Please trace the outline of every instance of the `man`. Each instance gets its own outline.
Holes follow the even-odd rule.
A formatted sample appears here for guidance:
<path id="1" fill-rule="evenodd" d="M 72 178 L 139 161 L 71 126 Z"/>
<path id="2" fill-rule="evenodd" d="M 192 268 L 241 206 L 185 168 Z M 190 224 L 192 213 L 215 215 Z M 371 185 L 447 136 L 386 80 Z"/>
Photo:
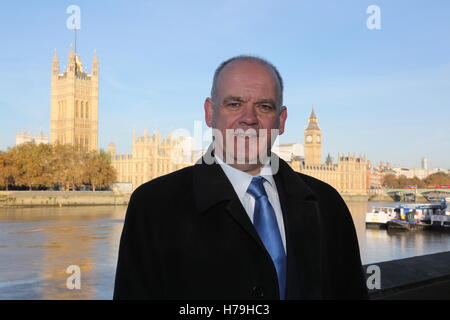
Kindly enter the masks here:
<path id="1" fill-rule="evenodd" d="M 226 61 L 219 66 L 214 76 L 211 95 L 204 103 L 206 124 L 213 128 L 214 141 L 205 155 L 194 165 L 150 181 L 142 185 L 132 194 L 126 215 L 120 246 L 114 294 L 115 299 L 363 299 L 367 296 L 355 230 L 349 210 L 337 191 L 322 181 L 293 171 L 289 165 L 270 151 L 277 134 L 283 134 L 288 111 L 282 103 L 283 81 L 277 69 L 264 59 L 248 56 L 239 56 Z"/>

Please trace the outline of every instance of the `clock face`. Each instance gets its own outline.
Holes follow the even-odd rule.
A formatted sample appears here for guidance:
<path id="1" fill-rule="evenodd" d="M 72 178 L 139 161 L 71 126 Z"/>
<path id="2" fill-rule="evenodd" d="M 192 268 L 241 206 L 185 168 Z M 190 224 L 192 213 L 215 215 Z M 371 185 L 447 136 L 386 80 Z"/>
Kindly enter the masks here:
<path id="1" fill-rule="evenodd" d="M 309 135 L 306 137 L 306 141 L 310 143 L 310 141 L 311 143 L 313 139 L 311 135 Z"/>
<path id="2" fill-rule="evenodd" d="M 320 143 L 321 141 L 321 136 L 317 136 L 317 142 Z"/>

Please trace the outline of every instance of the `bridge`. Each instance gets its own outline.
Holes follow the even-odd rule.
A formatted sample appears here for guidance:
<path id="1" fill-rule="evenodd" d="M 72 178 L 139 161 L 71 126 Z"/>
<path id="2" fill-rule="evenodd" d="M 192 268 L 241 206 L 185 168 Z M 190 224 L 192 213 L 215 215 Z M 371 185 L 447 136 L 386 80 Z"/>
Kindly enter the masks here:
<path id="1" fill-rule="evenodd" d="M 450 198 L 450 189 L 437 188 L 411 189 L 403 189 L 397 188 L 399 189 L 384 189 L 384 193 L 392 198 L 396 201 L 416 201 L 416 199 L 424 199 L 428 201 L 433 200 L 437 200 L 441 198 Z"/>

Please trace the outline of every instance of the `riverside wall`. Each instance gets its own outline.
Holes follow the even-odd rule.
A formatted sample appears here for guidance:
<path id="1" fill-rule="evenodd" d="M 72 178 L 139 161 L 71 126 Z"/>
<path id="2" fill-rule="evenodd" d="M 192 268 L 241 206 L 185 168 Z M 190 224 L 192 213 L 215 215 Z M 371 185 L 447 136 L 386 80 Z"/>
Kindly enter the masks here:
<path id="1" fill-rule="evenodd" d="M 131 193 L 120 193 L 112 191 L 0 191 L 0 207 L 33 206 L 84 206 L 107 205 L 127 205 L 129 201 Z"/>
<path id="2" fill-rule="evenodd" d="M 437 253 L 396 260 L 370 264 L 378 266 L 380 271 L 380 287 L 369 290 L 370 298 L 376 300 L 397 300 L 450 299 L 450 252 Z M 366 278 L 369 282 L 373 283 L 369 277 L 374 277 L 374 270 L 368 269 L 369 265 L 362 266 L 366 274 Z"/>

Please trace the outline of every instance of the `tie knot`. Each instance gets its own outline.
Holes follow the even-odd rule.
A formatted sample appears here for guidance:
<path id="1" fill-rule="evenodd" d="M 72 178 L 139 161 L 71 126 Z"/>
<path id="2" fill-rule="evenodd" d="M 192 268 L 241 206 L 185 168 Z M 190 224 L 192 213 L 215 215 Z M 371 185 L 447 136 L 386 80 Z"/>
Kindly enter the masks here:
<path id="1" fill-rule="evenodd" d="M 256 199 L 261 197 L 262 196 L 267 196 L 264 186 L 265 178 L 261 176 L 258 176 L 253 178 L 247 190 L 247 192 L 251 195 Z"/>

